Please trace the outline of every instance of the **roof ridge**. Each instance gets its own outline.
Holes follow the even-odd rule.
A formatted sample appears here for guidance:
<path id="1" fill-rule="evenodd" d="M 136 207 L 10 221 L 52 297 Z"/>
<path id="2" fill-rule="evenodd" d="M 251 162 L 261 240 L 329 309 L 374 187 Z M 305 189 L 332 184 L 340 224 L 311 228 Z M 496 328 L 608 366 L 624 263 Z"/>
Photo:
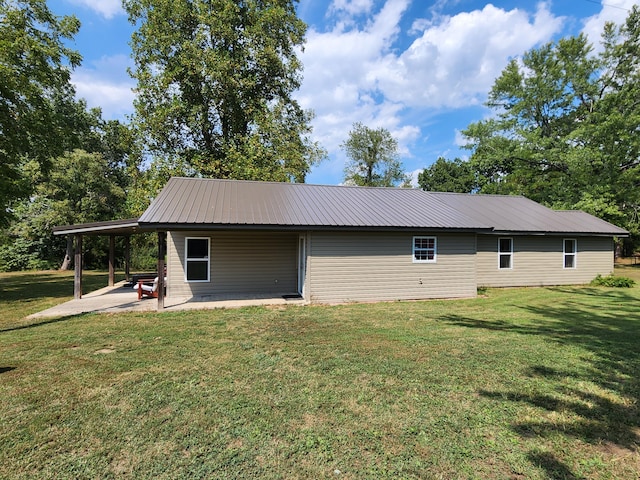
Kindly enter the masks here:
<path id="1" fill-rule="evenodd" d="M 451 195 L 469 196 L 488 197 L 513 198 L 524 198 L 530 200 L 529 198 L 521 194 L 514 195 L 510 194 L 481 193 L 474 193 L 452 192 L 436 191 L 432 191 L 422 190 L 426 193 L 432 194 Z"/>
<path id="2" fill-rule="evenodd" d="M 298 182 L 283 182 L 268 180 L 255 180 L 233 179 L 204 178 L 200 177 L 180 177 L 176 176 L 169 179 L 170 180 L 188 180 L 211 181 L 230 183 L 236 182 L 262 184 L 284 185 L 308 187 L 339 188 L 364 189 L 368 190 L 377 189 L 391 191 L 389 190 L 408 191 L 424 191 L 418 188 L 393 187 L 377 186 L 369 186 L 347 185 L 341 184 L 333 185 Z"/>

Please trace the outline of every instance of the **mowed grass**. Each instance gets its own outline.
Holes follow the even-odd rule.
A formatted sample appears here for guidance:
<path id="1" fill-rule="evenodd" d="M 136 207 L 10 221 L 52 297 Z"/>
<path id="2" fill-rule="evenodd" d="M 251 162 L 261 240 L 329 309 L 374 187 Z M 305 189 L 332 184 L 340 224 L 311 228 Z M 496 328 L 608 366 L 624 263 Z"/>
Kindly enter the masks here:
<path id="1" fill-rule="evenodd" d="M 22 299 L 36 291 L 45 294 L 73 277 L 56 277 L 49 289 L 37 290 L 41 275 L 24 273 L 20 280 L 34 288 L 14 287 L 12 296 L 5 295 L 15 276 L 1 275 L 0 309 L 14 312 L 11 318 L 0 321 L 0 478 L 173 478 L 348 479 L 375 478 L 636 479 L 640 471 L 640 289 L 569 287 L 487 290 L 484 296 L 470 300 L 358 304 L 322 307 L 255 308 L 156 314 L 83 315 L 36 323 L 20 320 L 15 312 L 31 313 L 35 300 Z M 617 272 L 640 280 L 640 269 L 629 267 Z"/>
<path id="2" fill-rule="evenodd" d="M 53 271 L 0 273 L 0 329 L 5 329 L 9 326 L 25 323 L 21 320 L 26 316 L 44 310 L 61 303 L 73 299 L 74 285 L 74 273 L 70 271 Z M 104 272 L 84 271 L 82 281 L 83 293 L 91 292 L 107 285 L 108 279 L 108 274 Z M 122 274 L 116 281 L 124 279 Z"/>

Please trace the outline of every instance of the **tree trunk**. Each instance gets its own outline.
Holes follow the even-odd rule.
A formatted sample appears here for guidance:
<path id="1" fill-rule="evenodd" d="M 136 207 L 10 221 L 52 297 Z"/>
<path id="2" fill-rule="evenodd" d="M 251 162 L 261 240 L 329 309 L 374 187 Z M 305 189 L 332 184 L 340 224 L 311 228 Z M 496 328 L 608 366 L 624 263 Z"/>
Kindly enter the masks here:
<path id="1" fill-rule="evenodd" d="M 69 270 L 71 266 L 72 261 L 73 247 L 73 239 L 71 235 L 67 235 L 67 239 L 66 250 L 64 258 L 62 263 L 59 269 L 60 271 Z"/>

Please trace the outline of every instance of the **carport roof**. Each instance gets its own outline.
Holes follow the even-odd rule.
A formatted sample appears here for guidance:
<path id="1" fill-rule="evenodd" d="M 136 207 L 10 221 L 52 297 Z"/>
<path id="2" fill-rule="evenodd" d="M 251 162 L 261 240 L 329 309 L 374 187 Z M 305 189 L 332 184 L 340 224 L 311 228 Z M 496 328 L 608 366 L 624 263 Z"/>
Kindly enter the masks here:
<path id="1" fill-rule="evenodd" d="M 110 234 L 117 235 L 128 235 L 145 231 L 145 229 L 139 225 L 137 217 L 130 219 L 96 222 L 54 227 L 53 230 L 54 235 L 76 234 L 91 235 L 106 235 Z"/>

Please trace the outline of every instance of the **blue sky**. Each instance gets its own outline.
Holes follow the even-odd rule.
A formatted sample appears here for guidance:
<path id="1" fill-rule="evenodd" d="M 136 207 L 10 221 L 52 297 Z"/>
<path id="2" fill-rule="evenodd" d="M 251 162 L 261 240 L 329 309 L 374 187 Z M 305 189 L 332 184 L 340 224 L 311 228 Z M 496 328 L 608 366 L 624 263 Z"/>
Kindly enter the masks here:
<path id="1" fill-rule="evenodd" d="M 490 115 L 483 103 L 494 81 L 510 59 L 530 49 L 561 37 L 585 32 L 596 46 L 605 20 L 621 23 L 637 0 L 551 0 L 538 2 L 525 0 L 496 1 L 492 3 L 470 0 L 299 0 L 298 15 L 308 24 L 307 43 L 300 57 L 304 65 L 304 82 L 296 97 L 303 107 L 315 110 L 314 137 L 329 153 L 329 158 L 314 168 L 307 178 L 307 183 L 338 184 L 342 182 L 345 157 L 340 147 L 355 121 L 373 128 L 384 127 L 399 141 L 401 157 L 405 170 L 415 175 L 441 156 L 466 158 L 468 152 L 459 148 L 465 142 L 460 133 L 468 124 Z M 133 64 L 128 43 L 133 30 L 120 6 L 120 0 L 49 0 L 50 9 L 58 15 L 75 14 L 83 25 L 72 46 L 84 57 L 82 66 L 75 70 L 72 78 L 79 96 L 85 98 L 90 106 L 101 106 L 104 118 L 124 120 L 133 113 L 134 83 L 126 72 Z"/>

